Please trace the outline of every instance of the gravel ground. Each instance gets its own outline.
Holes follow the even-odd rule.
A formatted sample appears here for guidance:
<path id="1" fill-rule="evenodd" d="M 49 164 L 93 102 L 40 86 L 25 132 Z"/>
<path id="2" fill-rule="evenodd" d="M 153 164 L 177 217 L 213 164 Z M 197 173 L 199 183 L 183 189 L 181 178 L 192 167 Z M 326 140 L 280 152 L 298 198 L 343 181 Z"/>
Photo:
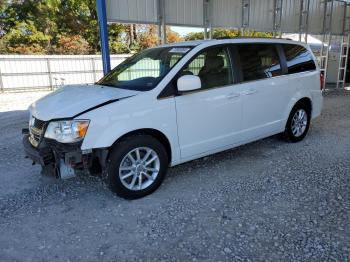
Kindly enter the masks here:
<path id="1" fill-rule="evenodd" d="M 33 166 L 23 157 L 20 130 L 26 123 L 28 113 L 15 101 L 24 101 L 21 95 L 16 95 L 13 103 L 2 103 L 11 99 L 2 97 L 1 107 L 7 104 L 0 112 L 0 261 L 211 261 L 350 261 L 350 141 L 349 137 L 350 123 L 350 91 L 327 93 L 322 116 L 313 122 L 309 134 L 303 142 L 289 145 L 277 137 L 273 137 L 182 165 L 170 169 L 164 183 L 154 194 L 139 200 L 127 201 L 113 195 L 98 178 L 81 176 L 65 181 L 41 176 L 39 166 Z"/>

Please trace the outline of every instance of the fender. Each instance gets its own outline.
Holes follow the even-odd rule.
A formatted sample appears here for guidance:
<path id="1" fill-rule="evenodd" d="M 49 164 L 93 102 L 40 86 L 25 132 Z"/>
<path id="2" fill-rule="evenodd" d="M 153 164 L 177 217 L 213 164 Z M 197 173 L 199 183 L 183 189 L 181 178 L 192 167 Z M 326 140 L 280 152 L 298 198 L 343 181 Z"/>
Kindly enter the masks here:
<path id="1" fill-rule="evenodd" d="M 162 133 L 168 140 L 170 144 L 172 157 L 172 163 L 180 157 L 180 153 L 177 132 L 175 104 L 174 98 L 159 100 L 155 104 L 150 94 L 146 94 L 131 97 L 123 101 L 108 104 L 85 113 L 78 117 L 91 120 L 90 124 L 83 142 L 81 148 L 83 150 L 102 148 L 109 148 L 121 137 L 128 133 L 142 129 L 153 129 Z"/>

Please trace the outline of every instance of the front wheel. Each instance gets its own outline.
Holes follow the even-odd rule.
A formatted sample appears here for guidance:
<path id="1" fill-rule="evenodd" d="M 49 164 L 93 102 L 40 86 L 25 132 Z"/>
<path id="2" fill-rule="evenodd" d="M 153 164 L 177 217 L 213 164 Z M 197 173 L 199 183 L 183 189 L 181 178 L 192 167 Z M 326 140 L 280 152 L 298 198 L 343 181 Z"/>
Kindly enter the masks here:
<path id="1" fill-rule="evenodd" d="M 293 142 L 298 142 L 304 139 L 309 129 L 310 124 L 311 114 L 310 110 L 307 106 L 302 103 L 297 103 L 299 104 L 295 105 L 291 112 L 287 122 L 286 128 L 284 134 L 284 136 L 288 141 Z"/>
<path id="2" fill-rule="evenodd" d="M 109 185 L 112 191 L 123 198 L 132 199 L 140 198 L 149 194 L 156 190 L 160 185 L 165 176 L 168 164 L 168 157 L 164 146 L 154 137 L 147 135 L 134 135 L 124 139 L 116 144 L 113 148 L 110 155 L 107 176 Z"/>

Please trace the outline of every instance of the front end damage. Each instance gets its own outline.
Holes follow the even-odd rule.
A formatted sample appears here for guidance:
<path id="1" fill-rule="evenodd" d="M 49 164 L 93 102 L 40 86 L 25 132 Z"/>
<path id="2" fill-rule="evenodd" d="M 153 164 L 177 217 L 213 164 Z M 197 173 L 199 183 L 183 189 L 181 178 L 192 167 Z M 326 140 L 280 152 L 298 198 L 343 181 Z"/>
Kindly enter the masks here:
<path id="1" fill-rule="evenodd" d="M 42 121 L 33 117 L 33 120 L 28 129 L 22 129 L 23 139 L 23 144 L 26 157 L 32 160 L 33 164 L 37 164 L 41 165 L 43 173 L 53 175 L 59 178 L 68 178 L 76 175 L 76 171 L 81 170 L 87 171 L 93 175 L 100 175 L 104 173 L 108 150 L 106 149 L 81 150 L 82 141 L 71 143 L 60 143 L 55 140 L 43 137 L 49 122 Z"/>

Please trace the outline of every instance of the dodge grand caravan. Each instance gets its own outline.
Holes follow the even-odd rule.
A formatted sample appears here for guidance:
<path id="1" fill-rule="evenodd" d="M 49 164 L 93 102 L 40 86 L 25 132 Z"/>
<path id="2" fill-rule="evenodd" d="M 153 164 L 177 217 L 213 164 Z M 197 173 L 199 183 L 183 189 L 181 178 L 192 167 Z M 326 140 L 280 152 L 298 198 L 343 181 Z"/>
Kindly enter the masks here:
<path id="1" fill-rule="evenodd" d="M 161 46 L 143 51 L 127 59 L 93 85 L 66 86 L 38 100 L 29 107 L 30 116 L 28 129 L 23 130 L 24 135 L 23 142 L 26 154 L 31 159 L 42 166 L 43 170 L 62 178 L 74 175 L 76 170 L 84 169 L 93 174 L 99 174 L 105 178 L 112 191 L 125 198 L 138 198 L 149 194 L 158 188 L 164 178 L 167 168 L 198 158 L 231 148 L 279 133 L 283 134 L 288 141 L 298 142 L 306 136 L 312 119 L 320 115 L 323 100 L 320 85 L 320 71 L 310 48 L 302 43 L 278 39 L 230 39 L 187 42 Z"/>

